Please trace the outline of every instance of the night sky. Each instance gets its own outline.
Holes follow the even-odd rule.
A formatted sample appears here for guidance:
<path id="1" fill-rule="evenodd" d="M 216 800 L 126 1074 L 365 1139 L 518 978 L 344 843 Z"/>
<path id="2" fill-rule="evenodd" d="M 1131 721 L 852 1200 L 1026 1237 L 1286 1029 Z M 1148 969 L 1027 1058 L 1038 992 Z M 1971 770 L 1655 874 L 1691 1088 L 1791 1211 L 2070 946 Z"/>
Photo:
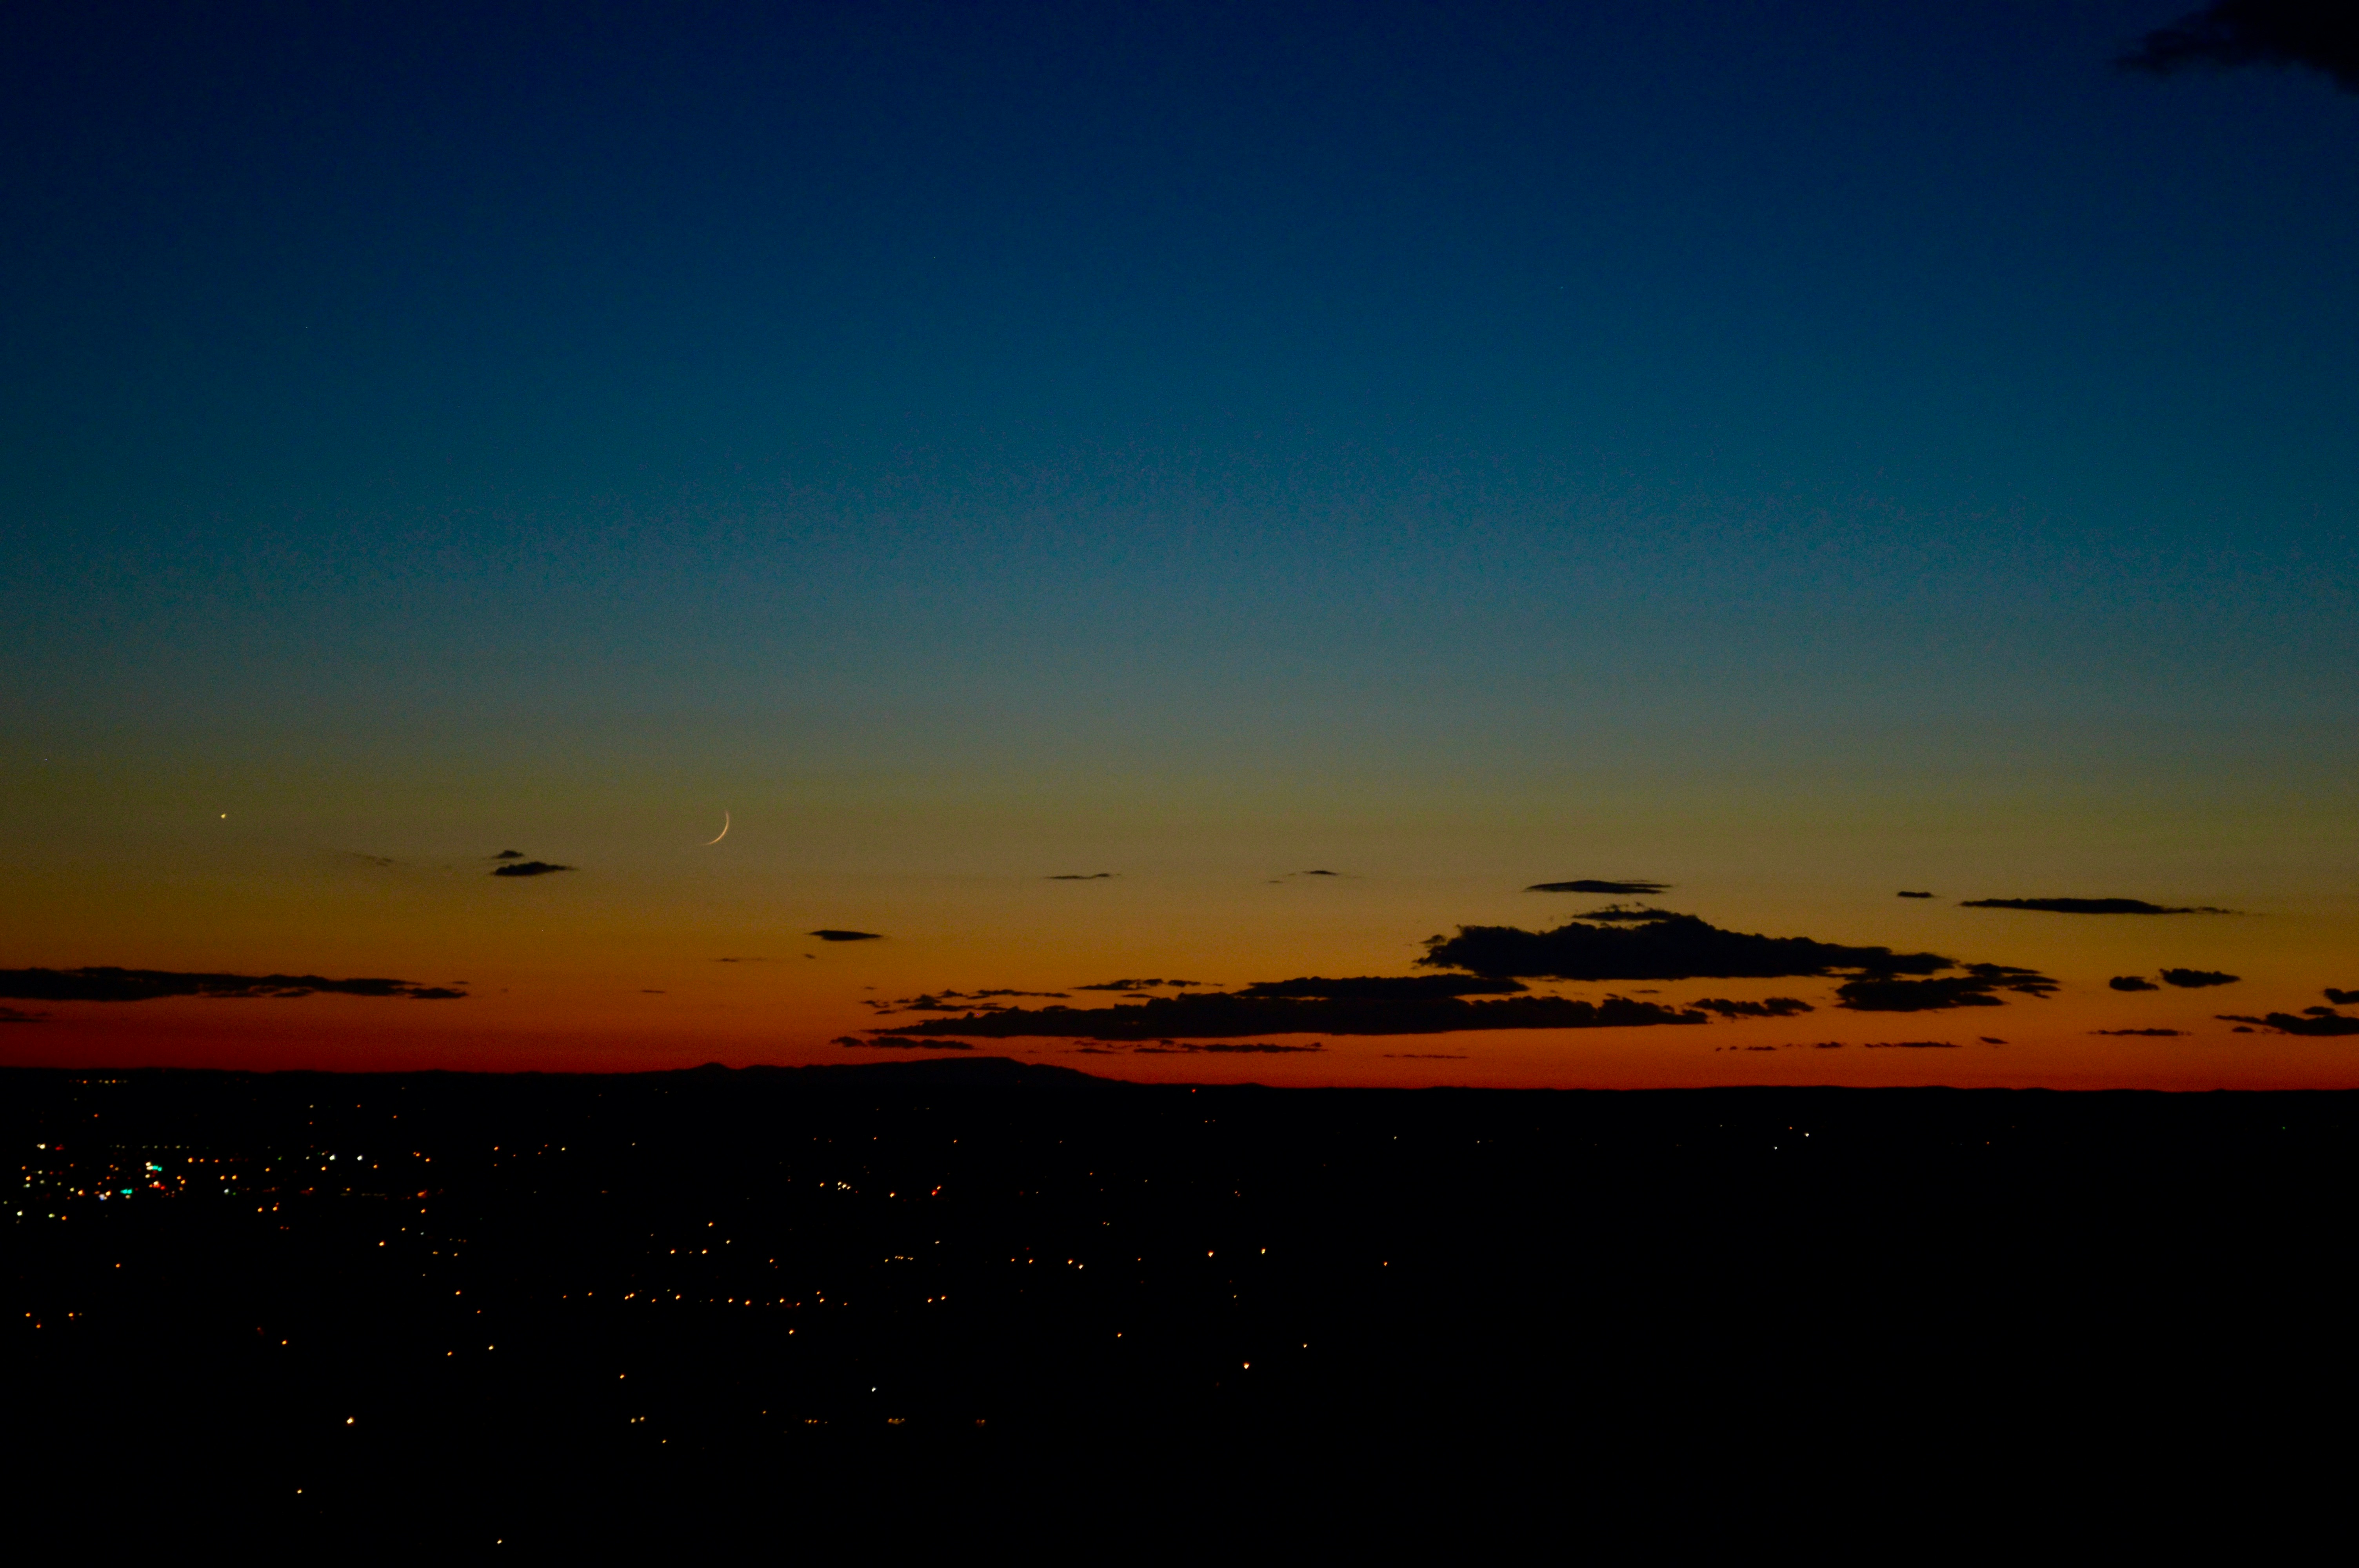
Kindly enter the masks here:
<path id="1" fill-rule="evenodd" d="M 574 1068 L 883 1059 L 882 1034 L 994 989 L 1103 1004 L 1109 980 L 1433 976 L 1426 939 L 1644 903 L 1731 931 L 2007 966 L 2053 982 L 1946 1008 L 1854 1009 L 1875 961 L 1752 978 L 1519 973 L 1530 995 L 1657 1005 L 1793 997 L 1812 1011 L 1677 1027 L 1249 1031 L 1261 1054 L 968 1032 L 975 1047 L 1135 1077 L 1364 1084 L 1986 1083 L 2177 1087 L 2359 1086 L 2359 1033 L 2332 1033 L 2326 989 L 2359 980 L 2359 92 L 2301 58 L 2157 73 L 2120 62 L 2190 3 L 1407 5 L 19 7 L 0 30 L 0 1062 L 125 1065 Z M 2054 898 L 2144 900 L 2168 915 L 1966 906 Z M 1572 880 L 1662 884 L 1641 895 L 1526 892 Z"/>

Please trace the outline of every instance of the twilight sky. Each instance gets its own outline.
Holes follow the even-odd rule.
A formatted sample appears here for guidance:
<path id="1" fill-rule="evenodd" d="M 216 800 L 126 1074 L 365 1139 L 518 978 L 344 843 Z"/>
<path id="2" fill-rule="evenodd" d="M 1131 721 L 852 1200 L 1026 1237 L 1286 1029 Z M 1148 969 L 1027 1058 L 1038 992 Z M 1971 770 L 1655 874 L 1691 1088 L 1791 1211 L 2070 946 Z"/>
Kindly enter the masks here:
<path id="1" fill-rule="evenodd" d="M 2138 74 L 2114 62 L 2190 3 L 1397 5 L 506 7 L 26 7 L 0 31 L 0 968 L 386 979 L 465 993 L 82 996 L 20 977 L 0 1007 L 0 1062 L 553 1068 L 866 1059 L 878 1000 L 1156 977 L 1249 982 L 1416 974 L 1425 938 L 1473 925 L 1546 929 L 1614 900 L 1522 890 L 1571 878 L 1669 883 L 1647 903 L 1731 930 L 2034 968 L 2056 988 L 1945 1011 L 1849 1011 L 1839 968 L 1800 978 L 1528 981 L 1568 999 L 1807 1000 L 1811 1013 L 1680 1026 L 1251 1035 L 1320 1051 L 1083 1055 L 1056 1034 L 971 1041 L 1123 1076 L 1350 1083 L 1940 1082 L 2359 1085 L 2359 1040 L 2221 1020 L 2300 1016 L 2359 970 L 2359 96 L 2300 65 Z M 1962 899 L 2121 896 L 2235 914 L 2100 915 L 1961 907 Z M 2112 989 L 2171 967 L 2241 976 L 2233 985 Z M 495 878 L 506 849 L 567 871 Z"/>

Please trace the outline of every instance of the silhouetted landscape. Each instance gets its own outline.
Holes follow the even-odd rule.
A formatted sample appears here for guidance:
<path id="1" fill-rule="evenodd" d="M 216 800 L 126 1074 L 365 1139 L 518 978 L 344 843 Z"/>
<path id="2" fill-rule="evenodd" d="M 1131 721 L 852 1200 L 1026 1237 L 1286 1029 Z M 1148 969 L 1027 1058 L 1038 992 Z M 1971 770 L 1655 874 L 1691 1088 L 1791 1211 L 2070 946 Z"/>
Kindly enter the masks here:
<path id="1" fill-rule="evenodd" d="M 7 1268 L 16 1408 L 42 1412 L 21 1454 L 70 1471 L 136 1438 L 184 1487 L 143 1493 L 258 1531 L 339 1529 L 357 1516 L 442 1541 L 657 1528 L 693 1492 L 695 1517 L 893 1477 L 939 1495 L 1021 1463 L 1049 1476 L 1145 1476 L 1180 1454 L 1248 1489 L 1294 1486 L 1324 1465 L 1501 1462 L 1575 1469 L 1658 1445 L 1788 1465 L 1895 1444 L 1938 1470 L 2008 1426 L 2010 1452 L 2056 1437 L 2020 1411 L 2069 1412 L 2075 1441 L 2149 1441 L 2291 1380 L 2321 1391 L 2348 1374 L 2338 1216 L 2355 1162 L 2350 1096 L 1756 1089 L 1626 1093 L 1144 1087 L 991 1057 L 852 1066 L 590 1076 L 8 1071 L 0 1105 L 22 1169 Z"/>

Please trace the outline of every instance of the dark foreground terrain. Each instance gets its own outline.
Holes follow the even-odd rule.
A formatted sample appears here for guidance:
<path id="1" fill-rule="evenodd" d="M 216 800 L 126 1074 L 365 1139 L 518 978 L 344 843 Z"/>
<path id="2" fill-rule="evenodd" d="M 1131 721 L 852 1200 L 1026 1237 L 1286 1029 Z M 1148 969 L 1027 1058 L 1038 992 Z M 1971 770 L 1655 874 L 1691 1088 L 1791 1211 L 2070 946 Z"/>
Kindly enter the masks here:
<path id="1" fill-rule="evenodd" d="M 0 1124 L 22 1170 L 5 1235 L 6 1400 L 18 1514 L 75 1536 L 158 1530 L 356 1543 L 673 1541 L 760 1526 L 782 1541 L 951 1528 L 985 1541 L 1065 1525 L 1132 1541 L 1272 1521 L 1419 1519 L 1462 1535 L 1508 1509 L 1589 1519 L 1645 1497 L 1672 1531 L 1741 1497 L 1857 1516 L 1871 1498 L 1938 1496 L 1962 1519 L 2005 1494 L 2143 1511 L 2253 1508 L 2247 1542 L 2348 1459 L 2359 1102 L 2348 1096 L 1745 1089 L 1637 1094 L 1139 1087 L 987 1059 L 858 1068 L 689 1072 L 620 1077 L 0 1073 Z"/>

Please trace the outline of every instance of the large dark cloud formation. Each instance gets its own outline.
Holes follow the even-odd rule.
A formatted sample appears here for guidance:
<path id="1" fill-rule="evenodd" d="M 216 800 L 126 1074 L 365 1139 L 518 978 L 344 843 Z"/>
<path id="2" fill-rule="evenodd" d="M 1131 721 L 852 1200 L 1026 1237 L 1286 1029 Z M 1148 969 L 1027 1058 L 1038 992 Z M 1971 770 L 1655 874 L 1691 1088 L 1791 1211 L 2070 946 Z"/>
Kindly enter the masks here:
<path id="1" fill-rule="evenodd" d="M 247 975 L 147 970 L 102 966 L 66 970 L 41 968 L 0 970 L 0 997 L 56 1001 L 136 1001 L 174 997 L 241 998 L 295 998 L 319 993 L 419 1000 L 464 999 L 464 990 L 386 978 L 330 979 L 314 975 Z"/>
<path id="2" fill-rule="evenodd" d="M 1525 931 L 1517 926 L 1459 926 L 1456 935 L 1428 937 L 1420 965 L 1437 969 L 1465 969 L 1488 976 L 1524 976 L 1553 981 L 1692 981 L 1696 979 L 1781 979 L 1797 974 L 1829 974 L 1836 969 L 1878 969 L 1892 974 L 1936 974 L 1957 965 L 1936 953 L 1897 953 L 1891 948 L 1854 948 L 1800 936 L 1755 936 L 1743 931 L 1724 931 L 1693 915 L 1667 911 L 1606 908 L 1583 914 L 1552 931 Z"/>
<path id="3" fill-rule="evenodd" d="M 2125 898 L 2101 898 L 2048 897 L 2040 898 L 2004 898 L 1962 901 L 1961 907 L 1997 909 L 2082 914 L 2229 914 L 2234 912 L 2208 906 L 2160 906 L 2143 900 Z"/>
<path id="4" fill-rule="evenodd" d="M 1658 910 L 1613 907 L 1593 911 L 1551 931 L 1535 932 L 1506 926 L 1461 926 L 1454 936 L 1430 938 L 1419 966 L 1469 970 L 1478 975 L 1575 980 L 1778 978 L 1822 975 L 1851 968 L 1930 976 L 1956 966 L 1950 958 L 1928 953 L 1899 955 L 1886 947 L 1843 946 L 1800 937 L 1774 937 L 1723 930 L 1691 914 Z"/>
<path id="5" fill-rule="evenodd" d="M 1546 933 L 1498 926 L 1461 927 L 1455 936 L 1430 938 L 1423 966 L 1468 969 L 1479 975 L 1575 980 L 1781 978 L 1848 974 L 1838 990 L 1839 1007 L 1860 1011 L 1913 1011 L 2001 1004 L 2000 991 L 2045 997 L 2057 983 L 2034 970 L 1993 964 L 1967 964 L 1932 953 L 1900 954 L 1887 947 L 1832 944 L 1801 937 L 1777 937 L 1723 930 L 1690 914 L 1609 905 Z"/>
<path id="6" fill-rule="evenodd" d="M 2196 67 L 2223 70 L 2253 65 L 2302 65 L 2325 72 L 2345 92 L 2359 92 L 2359 8 L 2346 0 L 2220 0 L 2146 35 L 2119 59 L 2125 68 L 2163 76 Z"/>
<path id="7" fill-rule="evenodd" d="M 497 866 L 490 874 L 500 878 L 528 878 L 571 871 L 572 867 L 533 860 L 513 861 Z"/>
<path id="8" fill-rule="evenodd" d="M 1418 1034 L 1508 1029 L 1571 1029 L 1705 1024 L 1706 1013 L 1612 996 L 1598 1003 L 1528 994 L 1479 1001 L 1449 995 L 1271 995 L 1248 990 L 1157 998 L 1108 1009 L 1049 1007 L 926 1020 L 880 1032 L 898 1035 L 973 1034 L 998 1038 L 1030 1035 L 1106 1041 L 1219 1039 L 1266 1034 L 1311 1033 L 1362 1035 Z M 1318 981 L 1322 988 L 1348 992 L 1362 981 Z M 1294 982 L 1267 982 L 1280 991 Z"/>

